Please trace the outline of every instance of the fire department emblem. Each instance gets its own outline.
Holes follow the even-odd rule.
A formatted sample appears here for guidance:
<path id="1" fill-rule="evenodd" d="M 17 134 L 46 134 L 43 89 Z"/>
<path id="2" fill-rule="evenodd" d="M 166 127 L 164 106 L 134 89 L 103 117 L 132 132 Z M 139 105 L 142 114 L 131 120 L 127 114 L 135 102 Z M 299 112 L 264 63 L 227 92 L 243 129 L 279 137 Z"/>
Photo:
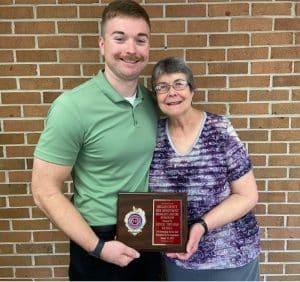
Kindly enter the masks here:
<path id="1" fill-rule="evenodd" d="M 146 221 L 145 212 L 140 208 L 135 208 L 133 205 L 133 210 L 129 212 L 125 215 L 124 221 L 129 233 L 130 233 L 135 236 L 142 231 L 143 228 L 146 223 Z"/>

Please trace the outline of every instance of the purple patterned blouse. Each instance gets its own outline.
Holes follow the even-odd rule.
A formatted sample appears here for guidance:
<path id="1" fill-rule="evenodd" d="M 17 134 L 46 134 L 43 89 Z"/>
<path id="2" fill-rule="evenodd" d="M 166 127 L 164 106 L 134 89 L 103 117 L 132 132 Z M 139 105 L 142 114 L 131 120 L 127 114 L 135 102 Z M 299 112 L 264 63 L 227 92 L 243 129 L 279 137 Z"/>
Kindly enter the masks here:
<path id="1" fill-rule="evenodd" d="M 197 138 L 191 150 L 185 154 L 180 154 L 172 143 L 168 130 L 166 119 L 160 120 L 158 127 L 158 137 L 150 172 L 150 191 L 163 192 L 186 192 L 188 196 L 188 219 L 192 220 L 200 217 L 229 196 L 231 192 L 230 182 L 238 179 L 251 170 L 252 166 L 246 150 L 228 119 L 222 116 L 206 113 Z M 243 217 L 233 222 L 211 231 L 201 239 L 197 252 L 188 260 L 169 259 L 175 262 L 179 266 L 189 269 L 219 269 L 239 267 L 248 263 L 258 257 L 260 249 L 259 242 L 259 228 L 254 215 L 250 212 Z"/>

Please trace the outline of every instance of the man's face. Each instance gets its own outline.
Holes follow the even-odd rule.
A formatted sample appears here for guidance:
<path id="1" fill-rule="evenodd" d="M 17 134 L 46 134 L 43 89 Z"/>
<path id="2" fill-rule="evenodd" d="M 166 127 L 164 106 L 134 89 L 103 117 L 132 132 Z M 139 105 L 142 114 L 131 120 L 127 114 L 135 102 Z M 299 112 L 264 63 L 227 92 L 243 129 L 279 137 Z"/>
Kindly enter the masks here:
<path id="1" fill-rule="evenodd" d="M 130 17 L 115 17 L 107 21 L 103 37 L 100 38 L 99 45 L 101 53 L 105 58 L 105 74 L 108 80 L 112 80 L 132 81 L 137 80 L 140 74 L 147 64 L 149 57 L 149 48 L 150 30 L 148 24 L 142 19 Z"/>

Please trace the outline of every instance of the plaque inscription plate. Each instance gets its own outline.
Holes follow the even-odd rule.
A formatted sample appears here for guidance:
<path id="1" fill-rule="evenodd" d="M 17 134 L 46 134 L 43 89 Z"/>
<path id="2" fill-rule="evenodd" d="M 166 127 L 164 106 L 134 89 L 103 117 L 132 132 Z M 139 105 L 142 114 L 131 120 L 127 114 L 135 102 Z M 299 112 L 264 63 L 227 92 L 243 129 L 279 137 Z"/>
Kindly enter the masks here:
<path id="1" fill-rule="evenodd" d="M 149 251 L 184 252 L 187 240 L 187 198 L 186 193 L 164 193 L 151 192 L 147 193 L 119 193 L 118 203 L 117 226 L 117 240 L 124 242 L 125 244 L 138 250 Z"/>

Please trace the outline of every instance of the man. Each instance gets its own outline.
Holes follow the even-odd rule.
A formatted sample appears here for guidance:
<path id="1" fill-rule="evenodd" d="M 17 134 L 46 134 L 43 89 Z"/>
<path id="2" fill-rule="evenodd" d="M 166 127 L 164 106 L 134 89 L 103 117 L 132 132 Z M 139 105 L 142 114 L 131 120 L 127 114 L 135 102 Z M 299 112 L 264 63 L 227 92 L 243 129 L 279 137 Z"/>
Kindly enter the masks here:
<path id="1" fill-rule="evenodd" d="M 138 77 L 147 64 L 149 55 L 150 23 L 147 13 L 138 3 L 128 0 L 110 2 L 103 12 L 101 29 L 102 35 L 99 40 L 100 50 L 105 59 L 105 69 L 100 71 L 98 75 L 72 90 L 64 93 L 56 99 L 49 111 L 45 127 L 35 151 L 32 178 L 32 192 L 36 204 L 49 218 L 52 222 L 70 238 L 70 262 L 69 275 L 71 280 L 160 280 L 160 257 L 158 253 L 140 253 L 119 241 L 115 240 L 116 206 L 118 192 L 148 192 L 148 172 L 155 144 L 157 120 L 158 116 L 151 97 L 143 86 L 138 85 Z M 64 182 L 71 173 L 74 184 L 73 205 L 63 194 L 62 189 Z"/>

